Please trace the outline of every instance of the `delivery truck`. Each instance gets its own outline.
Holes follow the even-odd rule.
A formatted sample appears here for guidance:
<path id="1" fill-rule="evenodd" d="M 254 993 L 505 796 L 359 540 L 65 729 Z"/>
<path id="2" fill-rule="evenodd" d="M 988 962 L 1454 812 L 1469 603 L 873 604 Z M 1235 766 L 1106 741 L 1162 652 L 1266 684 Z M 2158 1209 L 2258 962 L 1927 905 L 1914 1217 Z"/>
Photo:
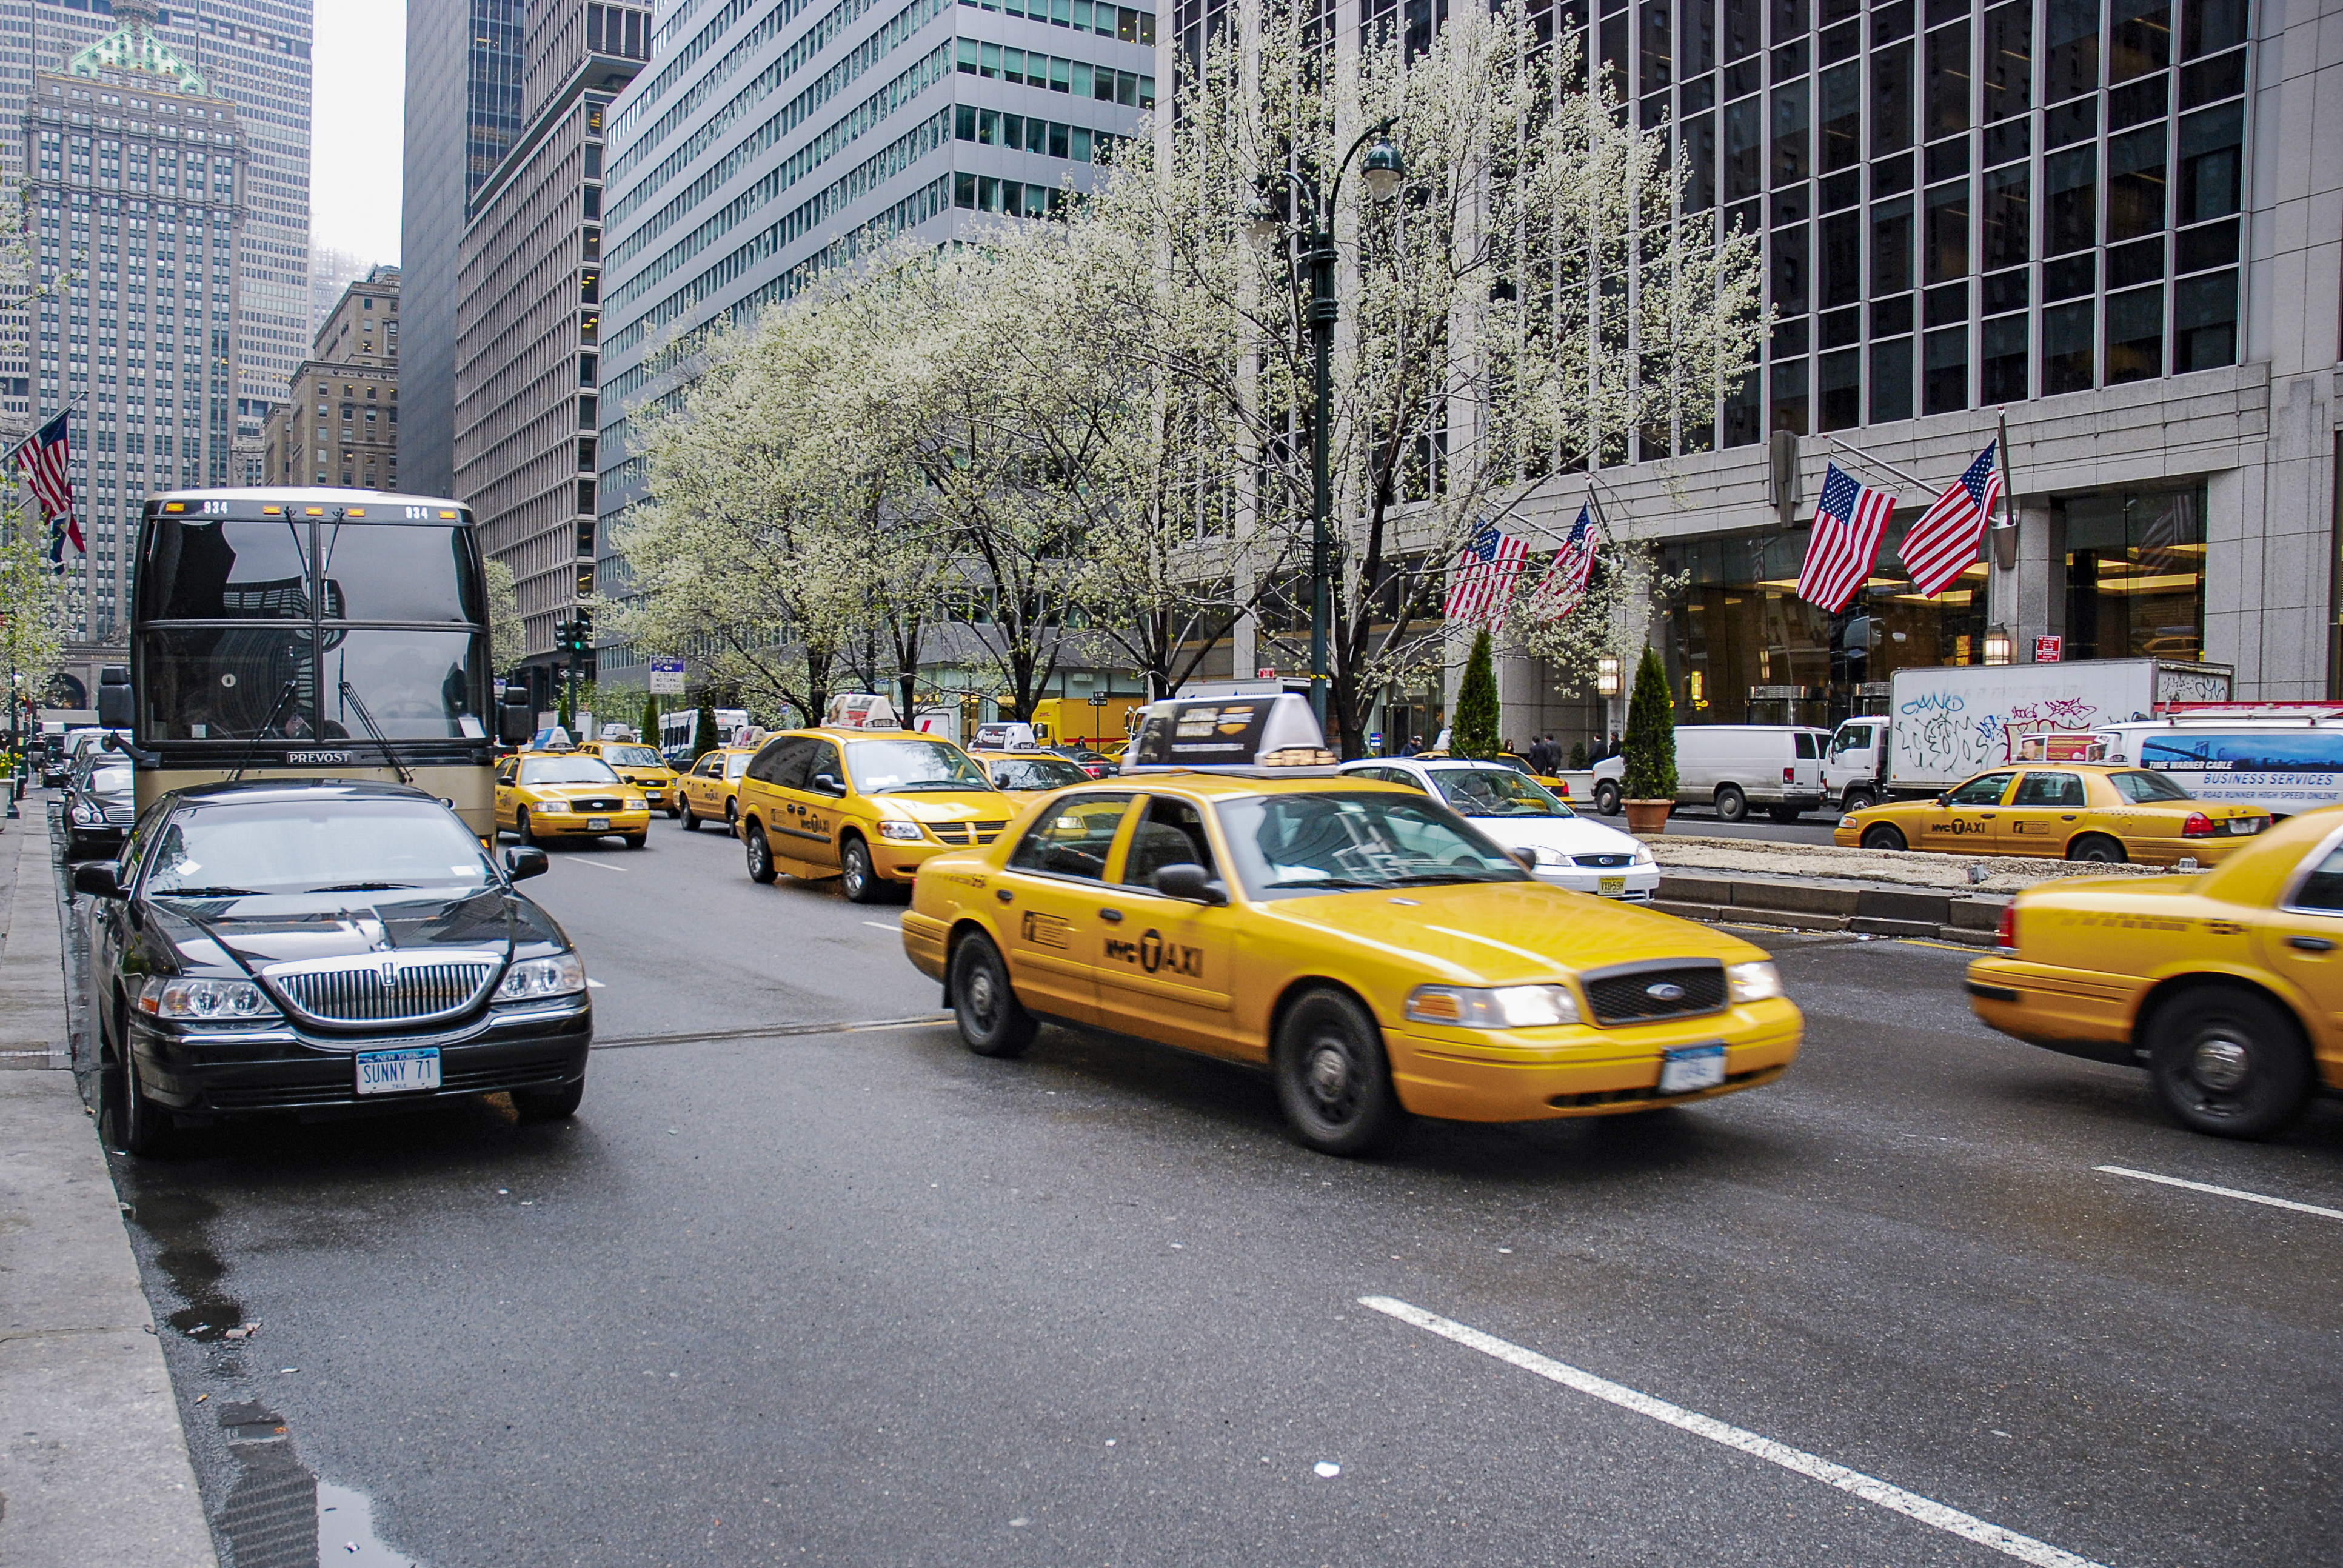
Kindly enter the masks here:
<path id="1" fill-rule="evenodd" d="M 2233 694 L 2230 667 L 2144 658 L 2014 665 L 1909 668 L 1893 673 L 1886 713 L 1849 718 L 1834 730 L 1823 769 L 1824 794 L 1845 811 L 1885 799 L 1937 794 L 1984 769 L 2022 758 L 2029 736 L 2037 749 L 2059 736 L 2090 737 L 2118 724 L 2153 719 L 2169 704 L 2227 702 Z"/>
<path id="2" fill-rule="evenodd" d="M 2196 799 L 2257 805 L 2276 819 L 2325 806 L 2343 804 L 2343 703 L 2328 702 L 2174 705 L 2152 719 L 2107 726 L 2097 732 L 2098 759 L 2162 771 Z"/>

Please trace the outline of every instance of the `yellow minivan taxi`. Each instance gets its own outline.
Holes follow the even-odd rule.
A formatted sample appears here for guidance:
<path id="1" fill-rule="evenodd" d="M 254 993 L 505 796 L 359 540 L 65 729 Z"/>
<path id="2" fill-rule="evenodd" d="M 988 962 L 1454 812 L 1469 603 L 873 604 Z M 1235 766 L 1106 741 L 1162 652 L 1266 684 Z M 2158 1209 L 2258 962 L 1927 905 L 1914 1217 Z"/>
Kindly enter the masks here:
<path id="1" fill-rule="evenodd" d="M 589 741 L 576 748 L 579 754 L 596 756 L 608 763 L 623 780 L 639 789 L 652 811 L 665 811 L 671 819 L 680 815 L 680 799 L 676 789 L 678 776 L 655 749 L 639 742 L 613 741 Z"/>
<path id="2" fill-rule="evenodd" d="M 1479 1122 L 1641 1112 L 1752 1088 L 1778 1077 L 1797 1055 L 1803 1024 L 1765 950 L 1691 921 L 1538 883 L 1507 850 L 1423 792 L 1348 777 L 1284 779 L 1181 770 L 1111 779 L 1050 795 L 991 847 L 957 849 L 926 860 L 901 924 L 907 957 L 942 985 L 966 1045 L 980 1055 L 1014 1056 L 1031 1041 L 1038 1019 L 1098 1028 L 1270 1068 L 1283 1111 L 1301 1141 L 1327 1153 L 1360 1154 L 1383 1142 L 1408 1113 Z M 1243 746 L 1242 717 L 1191 726 L 1204 745 Z"/>
<path id="3" fill-rule="evenodd" d="M 806 880 L 837 877 L 847 898 L 858 903 L 877 902 L 910 884 L 922 861 L 949 847 L 990 845 L 1020 809 L 957 744 L 909 730 L 824 727 L 783 733 L 766 741 L 748 765 L 739 783 L 739 828 L 752 880 L 770 884 L 781 871 Z"/>

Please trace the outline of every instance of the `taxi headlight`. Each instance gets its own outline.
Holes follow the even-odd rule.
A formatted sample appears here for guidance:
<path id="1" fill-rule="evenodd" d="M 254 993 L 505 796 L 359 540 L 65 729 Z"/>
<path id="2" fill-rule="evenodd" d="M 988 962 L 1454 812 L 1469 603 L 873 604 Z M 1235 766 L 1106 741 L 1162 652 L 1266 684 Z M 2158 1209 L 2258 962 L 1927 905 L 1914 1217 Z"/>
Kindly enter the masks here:
<path id="1" fill-rule="evenodd" d="M 574 951 L 513 963 L 494 995 L 497 1001 L 528 1001 L 575 994 L 587 989 L 583 962 Z"/>
<path id="2" fill-rule="evenodd" d="M 142 987 L 137 1004 L 141 1010 L 154 1016 L 182 1021 L 230 1022 L 276 1019 L 279 1011 L 257 985 L 250 980 L 149 977 Z"/>
<path id="3" fill-rule="evenodd" d="M 1486 1029 L 1526 1028 L 1577 1023 L 1582 1019 L 1575 997 L 1564 986 L 1546 984 L 1481 989 L 1431 984 L 1417 988 L 1406 1000 L 1406 1017 L 1414 1021 Z"/>
<path id="4" fill-rule="evenodd" d="M 1783 986 L 1777 969 L 1772 962 L 1760 960 L 1732 965 L 1727 968 L 1728 992 L 1731 1002 L 1738 1004 L 1775 998 L 1784 995 Z"/>
<path id="5" fill-rule="evenodd" d="M 649 807 L 646 799 L 639 796 L 625 798 L 622 808 L 628 811 L 646 810 Z"/>
<path id="6" fill-rule="evenodd" d="M 887 839 L 900 841 L 919 841 L 924 837 L 920 824 L 910 821 L 885 819 L 877 824 L 880 836 Z"/>
<path id="7" fill-rule="evenodd" d="M 1842 828 L 1852 828 L 1857 826 L 1857 820 L 1855 815 L 1850 813 L 1842 816 L 1837 825 Z"/>

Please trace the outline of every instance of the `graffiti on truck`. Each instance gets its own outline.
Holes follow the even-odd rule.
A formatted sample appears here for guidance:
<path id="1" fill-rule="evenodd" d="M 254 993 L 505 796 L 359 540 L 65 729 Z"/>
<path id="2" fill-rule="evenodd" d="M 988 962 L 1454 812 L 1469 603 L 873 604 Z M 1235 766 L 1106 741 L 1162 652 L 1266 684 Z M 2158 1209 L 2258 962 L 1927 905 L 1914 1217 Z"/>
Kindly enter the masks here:
<path id="1" fill-rule="evenodd" d="M 2057 698 L 2012 705 L 2006 712 L 1968 710 L 1964 699 L 1953 693 L 1923 693 L 1900 705 L 1896 734 L 1902 769 L 1918 777 L 1956 778 L 2012 760 L 2018 738 L 2037 734 L 2086 732 L 2101 720 L 2095 704 L 2078 698 Z"/>

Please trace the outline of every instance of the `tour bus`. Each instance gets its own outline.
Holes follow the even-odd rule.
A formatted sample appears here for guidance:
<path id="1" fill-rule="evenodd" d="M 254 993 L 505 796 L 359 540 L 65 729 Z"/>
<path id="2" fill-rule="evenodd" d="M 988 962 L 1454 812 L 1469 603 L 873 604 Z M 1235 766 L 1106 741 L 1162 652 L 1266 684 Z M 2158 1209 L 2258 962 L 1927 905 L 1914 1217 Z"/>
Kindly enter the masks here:
<path id="1" fill-rule="evenodd" d="M 130 740 L 140 809 L 170 789 L 237 778 L 355 778 L 410 783 L 447 800 L 483 839 L 493 841 L 493 755 L 496 739 L 526 740 L 534 719 L 524 705 L 501 715 L 492 703 L 488 612 L 481 555 L 469 509 L 450 499 L 349 489 L 269 487 L 175 491 L 147 499 L 136 548 L 130 647 L 135 712 Z"/>

